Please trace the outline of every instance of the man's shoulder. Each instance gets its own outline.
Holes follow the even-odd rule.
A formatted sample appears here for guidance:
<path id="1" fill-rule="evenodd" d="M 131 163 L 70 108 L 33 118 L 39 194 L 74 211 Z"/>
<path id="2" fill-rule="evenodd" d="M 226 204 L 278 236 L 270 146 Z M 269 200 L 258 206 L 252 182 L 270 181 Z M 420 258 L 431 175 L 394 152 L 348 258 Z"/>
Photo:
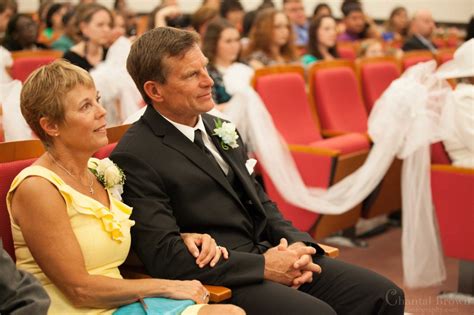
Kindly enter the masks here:
<path id="1" fill-rule="evenodd" d="M 112 153 L 112 154 L 120 152 L 131 152 L 138 151 L 148 148 L 151 140 L 154 136 L 152 130 L 140 119 L 131 126 L 125 133 L 118 142 Z"/>

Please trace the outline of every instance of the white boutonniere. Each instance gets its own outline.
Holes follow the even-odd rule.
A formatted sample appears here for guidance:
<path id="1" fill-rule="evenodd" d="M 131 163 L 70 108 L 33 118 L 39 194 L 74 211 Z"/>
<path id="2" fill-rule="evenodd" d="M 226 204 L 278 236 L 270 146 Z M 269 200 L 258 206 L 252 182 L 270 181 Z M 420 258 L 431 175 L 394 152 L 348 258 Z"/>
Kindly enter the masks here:
<path id="1" fill-rule="evenodd" d="M 239 147 L 237 140 L 239 137 L 236 131 L 236 127 L 233 123 L 227 122 L 223 122 L 222 120 L 218 119 L 216 120 L 215 121 L 215 127 L 213 135 L 216 135 L 221 138 L 221 146 L 224 150 L 228 150 L 230 148 L 229 147 L 234 149 L 238 147 Z"/>
<path id="2" fill-rule="evenodd" d="M 101 160 L 96 158 L 90 158 L 88 163 L 88 167 L 91 171 L 108 191 L 118 200 L 122 200 L 121 195 L 123 192 L 123 185 L 125 181 L 125 175 L 122 169 L 119 168 L 113 161 L 108 158 L 105 158 Z"/>

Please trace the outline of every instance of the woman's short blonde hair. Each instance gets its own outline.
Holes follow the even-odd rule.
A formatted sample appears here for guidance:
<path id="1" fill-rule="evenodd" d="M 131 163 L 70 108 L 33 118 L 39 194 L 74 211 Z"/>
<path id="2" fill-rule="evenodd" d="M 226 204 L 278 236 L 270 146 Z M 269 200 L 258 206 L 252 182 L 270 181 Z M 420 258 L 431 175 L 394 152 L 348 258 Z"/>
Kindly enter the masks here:
<path id="1" fill-rule="evenodd" d="M 63 122 L 65 118 L 65 105 L 64 101 L 66 94 L 72 90 L 77 86 L 94 87 L 94 83 L 91 77 L 87 71 L 62 59 L 59 59 L 34 71 L 25 82 L 21 92 L 20 101 L 21 111 L 26 121 L 30 127 L 36 134 L 46 147 L 52 145 L 52 138 L 43 129 L 40 124 L 40 119 L 43 117 L 47 118 L 50 122 L 59 124 Z"/>

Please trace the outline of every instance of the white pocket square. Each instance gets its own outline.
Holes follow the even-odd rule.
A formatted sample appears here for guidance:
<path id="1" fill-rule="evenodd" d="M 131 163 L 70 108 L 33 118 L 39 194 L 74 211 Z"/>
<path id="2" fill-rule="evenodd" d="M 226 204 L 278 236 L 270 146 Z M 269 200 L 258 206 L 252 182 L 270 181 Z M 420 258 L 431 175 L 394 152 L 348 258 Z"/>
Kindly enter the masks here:
<path id="1" fill-rule="evenodd" d="M 254 168 L 257 163 L 257 160 L 252 158 L 251 158 L 247 160 L 245 164 L 247 170 L 250 175 L 254 172 Z"/>

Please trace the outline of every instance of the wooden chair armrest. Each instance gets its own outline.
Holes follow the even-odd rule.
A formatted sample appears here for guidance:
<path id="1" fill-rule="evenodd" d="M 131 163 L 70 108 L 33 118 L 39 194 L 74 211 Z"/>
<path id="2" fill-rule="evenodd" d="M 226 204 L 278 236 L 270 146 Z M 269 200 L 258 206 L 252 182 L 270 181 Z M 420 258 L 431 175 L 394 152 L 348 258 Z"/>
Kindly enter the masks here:
<path id="1" fill-rule="evenodd" d="M 447 164 L 432 164 L 431 166 L 431 170 L 436 171 L 441 171 L 449 173 L 466 174 L 470 175 L 474 175 L 474 169 L 470 168 L 455 166 Z"/>
<path id="2" fill-rule="evenodd" d="M 232 293 L 231 289 L 227 288 L 228 287 L 209 285 L 204 285 L 209 292 L 210 294 L 210 302 L 217 303 L 230 299 L 232 295 Z"/>
<path id="3" fill-rule="evenodd" d="M 348 133 L 350 132 L 338 130 L 327 129 L 323 129 L 322 131 L 321 129 L 321 133 L 324 139 L 325 138 L 329 138 L 338 136 L 343 135 Z"/>
<path id="4" fill-rule="evenodd" d="M 295 152 L 307 153 L 311 154 L 327 156 L 332 157 L 336 157 L 340 155 L 340 152 L 337 150 L 326 148 L 313 147 L 304 145 L 295 145 L 289 144 L 291 145 L 288 145 L 290 151 Z"/>
<path id="5" fill-rule="evenodd" d="M 330 246 L 322 244 L 317 244 L 326 252 L 326 256 L 330 257 L 331 258 L 335 258 L 339 256 L 339 249 L 335 247 Z"/>
<path id="6" fill-rule="evenodd" d="M 321 130 L 321 135 L 322 133 L 323 138 L 330 138 L 343 135 L 346 134 L 351 133 L 353 132 L 339 130 L 325 129 L 323 130 Z M 366 136 L 370 143 L 372 141 L 368 133 L 367 132 L 363 133 L 360 133 Z"/>
<path id="7" fill-rule="evenodd" d="M 214 303 L 218 303 L 224 301 L 228 299 L 232 296 L 232 292 L 229 288 L 221 286 L 208 285 L 204 285 L 210 294 L 210 302 Z M 138 267 L 125 266 L 121 266 L 120 271 L 123 277 L 127 279 L 144 279 L 151 278 L 151 276 L 145 273 L 143 269 Z"/>

